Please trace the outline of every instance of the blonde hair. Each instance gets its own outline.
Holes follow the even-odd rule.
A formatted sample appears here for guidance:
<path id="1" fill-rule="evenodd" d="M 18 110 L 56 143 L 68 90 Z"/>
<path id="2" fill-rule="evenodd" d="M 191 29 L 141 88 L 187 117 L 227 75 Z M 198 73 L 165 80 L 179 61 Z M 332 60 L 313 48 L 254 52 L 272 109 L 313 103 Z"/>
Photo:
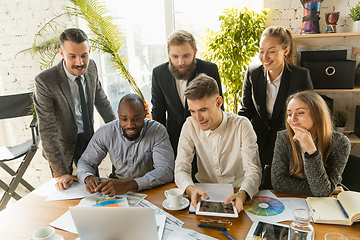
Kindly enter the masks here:
<path id="1" fill-rule="evenodd" d="M 287 66 L 292 65 L 294 64 L 293 55 L 293 51 L 294 47 L 292 35 L 290 31 L 280 26 L 271 26 L 267 28 L 266 28 L 263 33 L 261 37 L 262 38 L 268 36 L 273 37 L 277 37 L 279 40 L 279 44 L 284 48 L 282 49 L 286 49 L 286 47 L 289 47 L 289 51 L 287 55 L 285 55 L 284 60 Z"/>
<path id="2" fill-rule="evenodd" d="M 331 152 L 332 148 L 332 139 L 333 123 L 328 106 L 320 95 L 314 92 L 309 90 L 293 94 L 288 98 L 286 106 L 288 106 L 289 102 L 293 99 L 297 99 L 302 101 L 308 106 L 309 110 L 309 114 L 314 124 L 316 130 L 317 136 L 317 147 L 321 154 L 322 154 L 324 166 L 326 166 L 326 162 Z M 292 153 L 292 160 L 290 166 L 290 175 L 305 179 L 306 177 L 304 171 L 303 157 L 301 147 L 299 142 L 297 140 L 296 142 L 292 140 L 294 136 L 294 132 L 289 124 L 286 119 L 286 127 L 288 135 L 288 139 L 291 145 Z"/>

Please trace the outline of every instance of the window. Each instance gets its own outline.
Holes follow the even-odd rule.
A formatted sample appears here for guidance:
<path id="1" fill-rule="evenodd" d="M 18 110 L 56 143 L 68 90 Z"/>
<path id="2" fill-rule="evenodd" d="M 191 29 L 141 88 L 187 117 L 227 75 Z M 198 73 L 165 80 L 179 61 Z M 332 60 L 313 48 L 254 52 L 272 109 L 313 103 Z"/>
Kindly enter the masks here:
<path id="1" fill-rule="evenodd" d="M 220 25 L 218 19 L 224 9 L 236 5 L 241 5 L 238 0 L 211 1 L 207 0 L 138 0 L 134 1 L 116 0 L 105 0 L 106 5 L 115 21 L 125 36 L 125 43 L 122 52 L 129 60 L 126 65 L 130 72 L 136 80 L 148 103 L 151 101 L 151 81 L 152 69 L 158 65 L 167 61 L 168 59 L 166 47 L 166 40 L 169 33 L 174 29 L 185 29 L 192 33 L 196 39 L 197 43 L 198 51 L 197 57 L 199 57 L 204 48 L 204 42 L 201 38 L 205 33 L 205 29 L 218 30 Z M 131 92 L 131 88 L 125 79 L 115 73 L 111 67 L 111 63 L 107 61 L 108 56 L 101 54 L 98 55 L 100 61 L 99 74 L 102 80 L 104 88 L 111 102 L 114 112 L 116 112 L 119 100 L 125 94 Z M 263 0 L 248 0 L 250 6 L 255 10 L 261 10 L 263 7 Z"/>

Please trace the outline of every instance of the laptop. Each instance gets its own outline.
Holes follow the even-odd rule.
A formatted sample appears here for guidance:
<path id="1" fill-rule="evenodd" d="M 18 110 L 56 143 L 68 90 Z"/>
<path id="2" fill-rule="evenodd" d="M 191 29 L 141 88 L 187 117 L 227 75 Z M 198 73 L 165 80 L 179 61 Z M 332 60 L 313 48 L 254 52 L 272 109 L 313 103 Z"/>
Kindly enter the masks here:
<path id="1" fill-rule="evenodd" d="M 159 240 L 158 236 L 157 227 L 154 210 L 150 208 L 138 208 L 134 207 L 130 208 L 114 207 L 70 207 L 69 209 L 79 235 L 80 240 L 133 240 L 138 239 Z"/>

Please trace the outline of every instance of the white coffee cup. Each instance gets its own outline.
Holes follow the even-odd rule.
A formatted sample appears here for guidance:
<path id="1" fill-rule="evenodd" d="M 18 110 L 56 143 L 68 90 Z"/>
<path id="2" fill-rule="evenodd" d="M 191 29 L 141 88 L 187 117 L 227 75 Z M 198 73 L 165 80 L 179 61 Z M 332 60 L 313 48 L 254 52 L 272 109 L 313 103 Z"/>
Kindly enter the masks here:
<path id="1" fill-rule="evenodd" d="M 54 240 L 56 235 L 55 230 L 54 228 L 50 227 L 43 227 L 34 232 L 33 237 L 28 240 Z"/>
<path id="2" fill-rule="evenodd" d="M 170 203 L 170 207 L 171 207 L 175 208 L 180 206 L 182 201 L 183 195 L 184 190 L 177 188 L 171 188 L 173 189 L 166 190 L 164 193 L 166 197 Z"/>

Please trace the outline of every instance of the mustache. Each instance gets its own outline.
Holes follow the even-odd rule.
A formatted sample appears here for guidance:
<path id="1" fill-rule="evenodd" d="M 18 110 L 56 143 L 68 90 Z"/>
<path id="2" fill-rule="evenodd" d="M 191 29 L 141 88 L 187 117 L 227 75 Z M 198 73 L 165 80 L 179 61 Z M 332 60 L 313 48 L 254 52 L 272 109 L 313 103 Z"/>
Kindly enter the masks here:
<path id="1" fill-rule="evenodd" d="M 85 64 L 80 66 L 76 65 L 72 65 L 71 68 L 74 69 L 85 69 L 86 67 L 86 65 Z"/>
<path id="2" fill-rule="evenodd" d="M 192 62 L 188 65 L 175 66 L 171 61 L 170 59 L 169 61 L 169 65 L 168 67 L 174 78 L 178 80 L 181 79 L 189 79 L 194 71 L 196 67 L 196 59 L 194 58 Z M 178 69 L 182 67 L 185 67 L 186 69 L 182 71 L 181 71 Z"/>
<path id="3" fill-rule="evenodd" d="M 139 128 L 123 128 L 123 132 L 124 131 L 130 130 L 128 131 L 134 131 L 135 129 L 135 131 L 140 129 Z"/>

